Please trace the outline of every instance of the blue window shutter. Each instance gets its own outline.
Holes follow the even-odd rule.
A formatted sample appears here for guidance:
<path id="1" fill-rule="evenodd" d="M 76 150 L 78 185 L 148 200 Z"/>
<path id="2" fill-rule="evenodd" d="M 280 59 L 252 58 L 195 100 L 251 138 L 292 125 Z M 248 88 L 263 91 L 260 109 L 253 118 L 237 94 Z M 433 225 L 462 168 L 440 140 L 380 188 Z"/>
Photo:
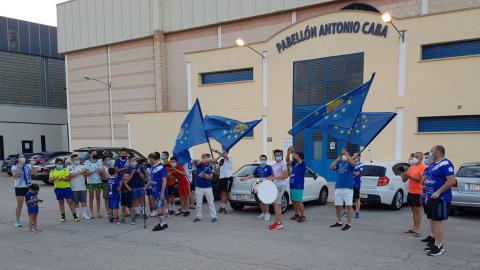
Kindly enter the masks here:
<path id="1" fill-rule="evenodd" d="M 422 60 L 426 60 L 439 59 L 443 58 L 465 56 L 476 55 L 480 55 L 480 39 L 476 39 L 478 40 L 473 40 L 452 42 L 440 44 L 424 45 L 422 47 Z"/>
<path id="2" fill-rule="evenodd" d="M 242 69 L 226 71 L 215 72 L 209 73 L 205 73 L 201 74 L 201 79 L 202 85 L 235 82 L 246 81 L 253 80 L 253 68 L 248 68 L 246 69 Z"/>
<path id="3" fill-rule="evenodd" d="M 418 132 L 471 132 L 480 131 L 480 115 L 466 115 L 464 116 L 448 116 L 426 117 L 418 117 Z"/>

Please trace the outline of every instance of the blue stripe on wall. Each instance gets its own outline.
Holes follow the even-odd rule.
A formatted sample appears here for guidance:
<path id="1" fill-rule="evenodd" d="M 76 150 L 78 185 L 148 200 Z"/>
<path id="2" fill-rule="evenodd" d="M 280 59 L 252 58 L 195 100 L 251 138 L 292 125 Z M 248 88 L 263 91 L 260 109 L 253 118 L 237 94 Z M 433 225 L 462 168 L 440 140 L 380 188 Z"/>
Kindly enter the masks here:
<path id="1" fill-rule="evenodd" d="M 422 45 L 422 60 L 440 59 L 443 58 L 465 56 L 476 55 L 480 55 L 480 39 L 476 39 L 478 40 L 473 40 L 452 42 L 440 44 L 426 45 Z"/>
<path id="2" fill-rule="evenodd" d="M 201 74 L 201 81 L 203 85 L 223 83 L 236 82 L 253 80 L 253 68 L 248 68 L 244 69 L 240 69 L 236 70 L 224 71 L 208 73 Z"/>
<path id="3" fill-rule="evenodd" d="M 466 115 L 464 116 L 448 116 L 426 117 L 418 117 L 418 132 L 457 132 L 480 131 L 480 115 Z"/>

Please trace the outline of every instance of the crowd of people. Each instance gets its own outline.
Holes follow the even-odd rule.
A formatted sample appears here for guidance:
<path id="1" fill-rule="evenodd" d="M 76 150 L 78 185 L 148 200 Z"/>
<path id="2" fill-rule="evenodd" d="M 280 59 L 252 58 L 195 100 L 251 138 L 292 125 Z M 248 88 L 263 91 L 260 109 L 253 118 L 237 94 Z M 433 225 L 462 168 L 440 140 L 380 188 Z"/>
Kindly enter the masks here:
<path id="1" fill-rule="evenodd" d="M 65 203 L 67 204 L 74 221 L 102 218 L 101 202 L 103 197 L 105 212 L 111 223 L 120 224 L 129 219 L 131 224 L 135 225 L 138 218 L 158 217 L 159 223 L 151 230 L 159 232 L 168 228 L 167 221 L 173 215 L 186 217 L 190 215 L 190 209 L 196 209 L 196 215 L 192 222 L 202 222 L 202 209 L 204 197 L 206 199 L 212 224 L 218 221 L 218 214 L 227 214 L 227 205 L 233 181 L 233 159 L 228 150 L 212 150 L 219 155 L 215 160 L 209 153 L 202 154 L 201 159 L 193 163 L 180 164 L 175 156 L 170 157 L 167 151 L 149 153 L 147 164 L 139 164 L 136 158 L 122 151 L 116 160 L 111 154 L 103 153 L 100 158 L 96 150 L 91 149 L 87 160 L 82 163 L 77 154 L 72 154 L 68 160 L 56 159 L 55 168 L 50 172 L 49 181 L 53 183 L 60 213 L 60 222 L 66 222 Z M 427 242 L 428 255 L 437 256 L 443 253 L 444 221 L 448 219 L 448 215 L 451 199 L 451 188 L 455 183 L 453 163 L 445 158 L 445 147 L 436 144 L 428 153 L 416 152 L 411 155 L 409 169 L 401 172 L 402 181 L 408 182 L 409 187 L 407 203 L 411 206 L 413 217 L 413 225 L 406 233 L 420 238 L 421 208 L 430 221 L 430 235 L 421 241 Z M 254 177 L 274 181 L 279 194 L 273 204 L 275 214 L 274 221 L 269 227 L 270 230 L 278 230 L 283 228 L 281 205 L 284 192 L 289 188 L 294 214 L 290 219 L 300 224 L 306 221 L 303 197 L 306 166 L 303 153 L 295 151 L 291 146 L 285 156 L 282 150 L 274 150 L 274 161 L 272 165 L 268 165 L 268 157 L 262 154 L 259 158 L 260 164 L 251 175 L 239 179 L 244 182 Z M 361 177 L 364 170 L 359 153 L 350 153 L 344 149 L 331 166 L 338 176 L 335 185 L 335 204 L 337 221 L 329 227 L 348 231 L 352 229 L 352 217 L 360 218 L 360 199 Z M 20 153 L 11 169 L 15 184 L 15 191 L 17 202 L 15 227 L 22 227 L 20 219 L 24 201 L 27 206 L 30 230 L 39 232 L 37 221 L 38 205 L 42 200 L 38 197 L 39 186 L 31 182 L 31 176 L 37 173 Z M 217 169 L 219 170 L 219 185 L 221 193 L 219 209 L 215 207 L 212 180 Z M 270 221 L 269 205 L 260 203 L 261 214 L 257 218 Z M 175 189 L 180 199 L 180 209 L 176 212 Z M 148 204 L 149 213 L 145 210 Z"/>

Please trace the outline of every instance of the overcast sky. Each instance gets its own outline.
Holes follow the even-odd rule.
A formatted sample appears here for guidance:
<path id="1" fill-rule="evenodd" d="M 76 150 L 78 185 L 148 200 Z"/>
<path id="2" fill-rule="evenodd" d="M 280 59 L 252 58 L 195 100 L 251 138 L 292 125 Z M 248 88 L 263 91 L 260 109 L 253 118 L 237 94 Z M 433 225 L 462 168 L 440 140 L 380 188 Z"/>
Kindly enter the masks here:
<path id="1" fill-rule="evenodd" d="M 8 17 L 27 21 L 49 25 L 53 26 L 57 26 L 56 11 L 56 4 L 67 1 L 65 0 L 0 0 L 0 16 Z"/>

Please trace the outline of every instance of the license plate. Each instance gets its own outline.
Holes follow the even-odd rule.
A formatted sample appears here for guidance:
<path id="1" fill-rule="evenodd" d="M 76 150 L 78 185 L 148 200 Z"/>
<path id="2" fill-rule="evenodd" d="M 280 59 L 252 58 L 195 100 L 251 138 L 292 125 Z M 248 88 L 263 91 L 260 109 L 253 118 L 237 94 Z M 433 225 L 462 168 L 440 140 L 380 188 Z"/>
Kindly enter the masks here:
<path id="1" fill-rule="evenodd" d="M 251 199 L 251 195 L 240 195 L 242 194 L 238 195 L 235 197 L 239 200 L 249 200 Z"/>
<path id="2" fill-rule="evenodd" d="M 469 190 L 471 190 L 480 191 L 480 184 L 470 184 L 469 186 Z"/>
<path id="3" fill-rule="evenodd" d="M 366 194 L 360 193 L 359 197 L 362 199 L 364 199 L 368 198 L 368 194 Z"/>

